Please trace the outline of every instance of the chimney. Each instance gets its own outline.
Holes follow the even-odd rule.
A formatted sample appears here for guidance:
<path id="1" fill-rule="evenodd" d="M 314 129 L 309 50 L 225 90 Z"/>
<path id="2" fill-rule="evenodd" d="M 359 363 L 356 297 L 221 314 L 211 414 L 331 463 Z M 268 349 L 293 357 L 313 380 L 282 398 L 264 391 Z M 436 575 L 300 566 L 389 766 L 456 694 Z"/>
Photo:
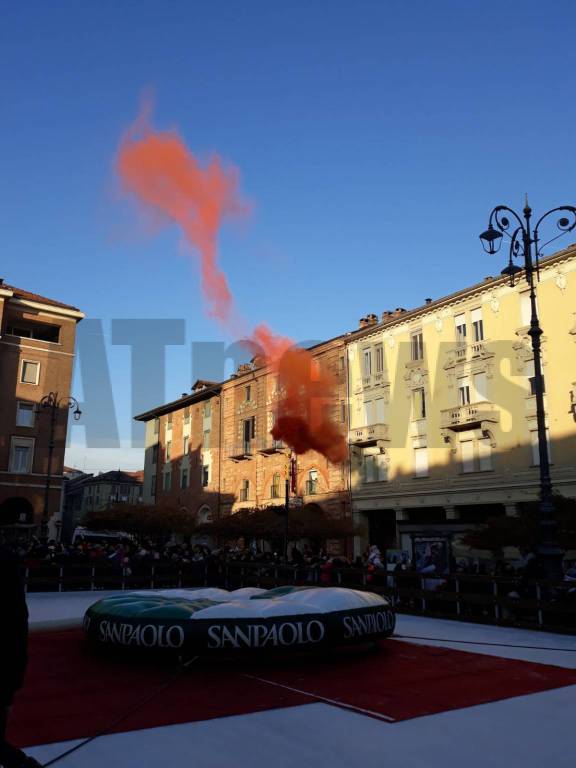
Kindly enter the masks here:
<path id="1" fill-rule="evenodd" d="M 359 319 L 359 328 L 361 329 L 367 327 L 368 323 L 366 316 Z"/>
<path id="2" fill-rule="evenodd" d="M 366 316 L 367 325 L 371 326 L 377 324 L 378 320 L 378 316 L 373 313 L 371 313 Z"/>
<path id="3" fill-rule="evenodd" d="M 426 298 L 424 303 L 428 305 L 432 303 L 433 299 L 431 298 Z"/>
<path id="4" fill-rule="evenodd" d="M 0 288 L 4 283 L 4 278 L 0 278 Z"/>
<path id="5" fill-rule="evenodd" d="M 389 319 L 393 316 L 394 313 L 392 311 L 388 310 L 384 310 L 382 314 L 382 321 L 385 321 Z"/>
<path id="6" fill-rule="evenodd" d="M 398 316 L 406 312 L 406 309 L 404 308 L 396 308 L 394 311 L 393 315 L 396 316 Z"/>
<path id="7" fill-rule="evenodd" d="M 182 393 L 181 394 L 181 398 L 183 398 L 188 396 L 188 393 L 184 392 Z"/>

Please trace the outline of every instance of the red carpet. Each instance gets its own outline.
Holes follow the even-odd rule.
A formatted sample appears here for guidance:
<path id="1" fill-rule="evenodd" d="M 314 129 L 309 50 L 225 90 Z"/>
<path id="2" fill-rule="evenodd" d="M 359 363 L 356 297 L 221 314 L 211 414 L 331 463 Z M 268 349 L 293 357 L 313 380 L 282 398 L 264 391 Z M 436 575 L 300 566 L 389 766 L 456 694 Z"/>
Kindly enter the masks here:
<path id="1" fill-rule="evenodd" d="M 569 685 L 576 684 L 576 671 L 555 667 L 385 640 L 380 653 L 328 654 L 320 658 L 302 658 L 281 662 L 243 663 L 226 660 L 200 660 L 144 706 L 117 725 L 113 731 L 127 731 L 311 703 L 310 693 L 322 700 L 329 699 L 397 721 Z M 153 661 L 109 659 L 92 656 L 84 644 L 81 630 L 32 634 L 30 642 L 30 662 L 25 689 L 17 696 L 9 735 L 18 745 L 29 746 L 89 736 L 108 726 L 160 688 L 173 675 L 173 669 Z"/>

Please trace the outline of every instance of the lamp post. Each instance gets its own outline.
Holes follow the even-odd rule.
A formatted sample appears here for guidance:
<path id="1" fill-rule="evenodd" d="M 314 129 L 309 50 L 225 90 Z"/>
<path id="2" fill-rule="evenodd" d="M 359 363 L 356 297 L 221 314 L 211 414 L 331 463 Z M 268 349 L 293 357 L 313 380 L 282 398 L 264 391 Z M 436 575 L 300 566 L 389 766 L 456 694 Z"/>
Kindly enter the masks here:
<path id="1" fill-rule="evenodd" d="M 541 345 L 542 329 L 539 322 L 535 284 L 539 277 L 539 261 L 542 248 L 576 227 L 576 206 L 562 206 L 551 209 L 542 215 L 534 226 L 531 225 L 532 210 L 527 199 L 521 215 L 504 205 L 495 206 L 490 215 L 487 229 L 479 236 L 485 251 L 492 255 L 499 251 L 504 235 L 510 238 L 509 262 L 500 273 L 508 277 L 512 288 L 523 271 L 530 290 L 531 317 L 529 331 L 534 358 L 534 392 L 535 396 L 539 458 L 540 492 L 535 553 L 543 572 L 549 577 L 556 577 L 562 574 L 563 551 L 557 540 L 557 533 L 546 429 L 544 402 L 544 382 L 542 372 Z M 540 244 L 539 231 L 541 224 L 549 217 L 556 215 L 559 233 L 544 243 Z M 523 267 L 513 262 L 516 257 L 523 258 Z"/>
<path id="2" fill-rule="evenodd" d="M 58 392 L 51 392 L 41 398 L 37 410 L 37 414 L 48 413 L 50 418 L 49 427 L 48 459 L 44 495 L 43 511 L 41 524 L 40 537 L 42 541 L 46 541 L 48 537 L 49 503 L 50 486 L 52 473 L 52 462 L 55 443 L 54 436 L 58 413 L 59 408 L 73 409 L 73 418 L 77 421 L 82 414 L 77 401 L 74 397 L 59 397 Z"/>

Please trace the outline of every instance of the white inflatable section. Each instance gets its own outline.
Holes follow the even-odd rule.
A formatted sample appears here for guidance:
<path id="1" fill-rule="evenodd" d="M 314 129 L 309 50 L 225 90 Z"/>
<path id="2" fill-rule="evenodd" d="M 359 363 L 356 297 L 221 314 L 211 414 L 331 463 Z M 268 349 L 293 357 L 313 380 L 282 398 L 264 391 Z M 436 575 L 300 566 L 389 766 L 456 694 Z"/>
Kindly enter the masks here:
<path id="1" fill-rule="evenodd" d="M 255 588 L 246 588 L 230 591 L 216 588 L 159 590 L 154 592 L 146 591 L 132 592 L 126 596 L 150 597 L 159 596 L 173 599 L 194 601 L 204 599 L 218 602 L 219 604 L 196 611 L 190 616 L 190 620 L 222 618 L 230 619 L 235 618 L 254 619 L 279 616 L 331 613 L 337 611 L 388 606 L 386 599 L 373 593 L 338 587 L 326 588 L 300 589 L 268 599 L 251 599 L 252 597 L 265 594 L 267 590 Z"/>

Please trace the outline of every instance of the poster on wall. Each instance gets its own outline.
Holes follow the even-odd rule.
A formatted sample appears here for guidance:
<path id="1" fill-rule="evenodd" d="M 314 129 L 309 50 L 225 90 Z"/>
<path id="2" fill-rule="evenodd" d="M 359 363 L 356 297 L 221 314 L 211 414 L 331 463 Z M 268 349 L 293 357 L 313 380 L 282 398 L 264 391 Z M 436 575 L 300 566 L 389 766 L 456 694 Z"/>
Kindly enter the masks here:
<path id="1" fill-rule="evenodd" d="M 431 537 L 414 537 L 413 542 L 414 561 L 417 572 L 427 574 L 444 575 L 449 573 L 449 542 L 447 538 Z"/>

